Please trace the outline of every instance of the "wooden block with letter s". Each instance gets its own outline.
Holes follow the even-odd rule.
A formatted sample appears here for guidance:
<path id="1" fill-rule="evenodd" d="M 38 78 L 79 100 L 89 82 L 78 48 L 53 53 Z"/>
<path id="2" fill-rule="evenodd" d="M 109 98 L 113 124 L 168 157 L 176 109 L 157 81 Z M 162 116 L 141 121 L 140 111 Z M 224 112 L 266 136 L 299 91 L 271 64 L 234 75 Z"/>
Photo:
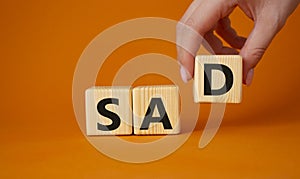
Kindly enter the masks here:
<path id="1" fill-rule="evenodd" d="M 86 90 L 86 129 L 87 135 L 132 135 L 132 126 L 131 93 L 131 87 L 93 87 Z"/>
<path id="2" fill-rule="evenodd" d="M 178 134 L 180 131 L 179 106 L 179 90 L 177 86 L 171 85 L 166 85 L 164 86 L 143 86 L 134 88 L 132 93 L 133 101 L 133 116 L 134 134 L 141 135 L 166 134 Z"/>
<path id="3" fill-rule="evenodd" d="M 240 103 L 242 98 L 242 57 L 238 55 L 201 55 L 196 57 L 195 61 L 194 78 L 194 100 L 196 103 L 201 102 L 224 103 Z"/>

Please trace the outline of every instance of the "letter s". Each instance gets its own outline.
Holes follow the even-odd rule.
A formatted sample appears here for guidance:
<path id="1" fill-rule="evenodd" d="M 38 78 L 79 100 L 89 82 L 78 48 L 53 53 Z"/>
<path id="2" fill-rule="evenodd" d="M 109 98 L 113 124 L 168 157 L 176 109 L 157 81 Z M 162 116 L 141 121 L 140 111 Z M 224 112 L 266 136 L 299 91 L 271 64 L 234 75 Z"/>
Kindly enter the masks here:
<path id="1" fill-rule="evenodd" d="M 99 123 L 97 123 L 97 129 L 103 131 L 111 131 L 116 129 L 120 126 L 120 122 L 121 122 L 120 118 L 117 114 L 107 110 L 105 107 L 108 104 L 112 104 L 119 105 L 119 99 L 113 98 L 108 98 L 101 100 L 97 105 L 97 109 L 99 113 L 99 114 L 112 120 L 112 124 L 108 125 L 103 125 Z"/>

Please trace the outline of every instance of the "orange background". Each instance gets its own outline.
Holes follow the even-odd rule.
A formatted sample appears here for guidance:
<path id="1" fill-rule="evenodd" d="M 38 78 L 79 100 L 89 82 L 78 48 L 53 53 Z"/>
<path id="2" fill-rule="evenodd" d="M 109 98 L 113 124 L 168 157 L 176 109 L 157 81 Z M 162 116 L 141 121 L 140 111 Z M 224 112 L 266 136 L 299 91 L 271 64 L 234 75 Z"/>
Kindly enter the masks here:
<path id="1" fill-rule="evenodd" d="M 243 89 L 243 103 L 236 105 L 227 105 L 225 116 L 220 129 L 212 142 L 204 149 L 198 149 L 198 142 L 207 119 L 210 105 L 202 105 L 196 130 L 185 144 L 173 154 L 161 160 L 145 164 L 131 164 L 118 162 L 103 155 L 90 145 L 81 132 L 76 122 L 72 106 L 72 80 L 76 64 L 83 50 L 94 37 L 106 28 L 128 19 L 147 16 L 155 16 L 179 20 L 192 0 L 173 1 L 175 0 L 129 1 L 114 0 L 106 1 L 75 1 L 9 1 L 1 2 L 0 11 L 1 35 L 1 65 L 0 76 L 1 80 L 0 169 L 0 178 L 98 178 L 102 177 L 139 178 L 147 177 L 192 178 L 206 177 L 237 178 L 293 178 L 300 177 L 300 117 L 299 112 L 300 88 L 299 33 L 300 8 L 291 16 L 284 29 L 276 37 L 256 70 L 253 85 Z M 98 85 L 109 84 L 114 74 L 125 60 L 146 52 L 157 52 L 176 57 L 175 45 L 153 40 L 142 40 L 125 45 L 110 56 L 102 72 L 108 76 L 105 81 L 97 81 Z M 231 16 L 232 24 L 240 34 L 247 35 L 253 26 L 238 8 Z"/>

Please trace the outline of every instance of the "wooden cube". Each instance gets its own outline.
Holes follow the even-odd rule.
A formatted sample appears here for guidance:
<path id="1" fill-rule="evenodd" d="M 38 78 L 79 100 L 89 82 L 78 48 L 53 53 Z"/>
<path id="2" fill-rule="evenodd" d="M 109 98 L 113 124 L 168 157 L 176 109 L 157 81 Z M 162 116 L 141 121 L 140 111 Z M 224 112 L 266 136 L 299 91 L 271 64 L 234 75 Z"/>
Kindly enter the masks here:
<path id="1" fill-rule="evenodd" d="M 134 134 L 141 135 L 166 134 L 178 134 L 180 131 L 179 106 L 179 91 L 177 86 L 171 85 L 164 86 L 147 86 L 137 87 L 133 89 L 133 116 Z"/>
<path id="2" fill-rule="evenodd" d="M 128 135 L 132 134 L 132 125 L 131 96 L 131 87 L 93 87 L 86 90 L 86 129 L 87 135 Z"/>
<path id="3" fill-rule="evenodd" d="M 224 103 L 240 103 L 242 98 L 242 57 L 238 55 L 201 55 L 196 57 L 195 61 L 194 80 L 194 100 L 196 103 L 201 102 Z"/>

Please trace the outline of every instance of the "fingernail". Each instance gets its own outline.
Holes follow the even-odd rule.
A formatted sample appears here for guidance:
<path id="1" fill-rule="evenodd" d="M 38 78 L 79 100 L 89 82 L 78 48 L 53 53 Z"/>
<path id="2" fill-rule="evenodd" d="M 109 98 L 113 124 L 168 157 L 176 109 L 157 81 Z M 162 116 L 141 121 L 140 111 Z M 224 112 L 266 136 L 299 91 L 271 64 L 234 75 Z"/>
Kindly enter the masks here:
<path id="1" fill-rule="evenodd" d="M 183 66 L 182 67 L 181 65 L 180 70 L 181 77 L 184 83 L 188 83 L 188 82 L 191 78 L 189 74 Z"/>
<path id="2" fill-rule="evenodd" d="M 253 78 L 254 73 L 254 69 L 253 69 L 249 70 L 249 71 L 246 78 L 246 85 L 249 86 L 251 85 Z"/>

